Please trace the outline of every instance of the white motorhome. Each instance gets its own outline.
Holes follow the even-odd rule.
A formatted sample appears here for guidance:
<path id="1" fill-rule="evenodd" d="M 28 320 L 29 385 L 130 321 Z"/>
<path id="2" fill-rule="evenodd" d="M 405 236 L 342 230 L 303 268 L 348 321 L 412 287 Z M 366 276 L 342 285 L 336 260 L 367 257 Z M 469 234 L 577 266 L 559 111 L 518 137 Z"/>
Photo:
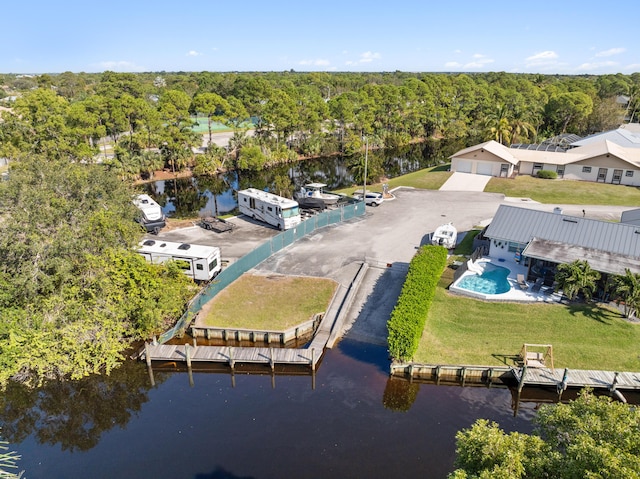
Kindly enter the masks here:
<path id="1" fill-rule="evenodd" d="M 162 227 L 163 228 L 166 224 L 166 218 L 162 211 L 161 206 L 147 194 L 141 194 L 134 197 L 133 202 L 135 206 L 139 209 L 141 213 L 137 220 L 146 230 L 146 231 L 157 235 Z"/>
<path id="2" fill-rule="evenodd" d="M 249 188 L 244 190 L 238 191 L 238 203 L 240 212 L 250 217 L 264 222 L 276 227 L 281 230 L 286 230 L 294 227 L 302 222 L 299 209 L 299 205 L 296 201 L 252 188 Z"/>
<path id="3" fill-rule="evenodd" d="M 151 263 L 163 263 L 170 260 L 175 261 L 183 270 L 185 274 L 199 281 L 209 281 L 221 271 L 220 249 L 218 247 L 171 242 L 147 239 L 142 241 L 139 245 L 138 253 Z"/>

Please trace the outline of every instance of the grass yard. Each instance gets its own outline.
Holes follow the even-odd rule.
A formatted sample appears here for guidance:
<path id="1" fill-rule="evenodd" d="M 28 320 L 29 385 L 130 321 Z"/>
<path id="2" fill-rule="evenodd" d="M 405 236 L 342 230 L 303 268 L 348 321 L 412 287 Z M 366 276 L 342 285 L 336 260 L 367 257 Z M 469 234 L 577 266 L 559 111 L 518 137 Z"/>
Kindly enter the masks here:
<path id="1" fill-rule="evenodd" d="M 495 193 L 501 193 L 511 197 L 526 197 L 543 203 L 608 205 L 631 206 L 640 204 L 640 188 L 625 186 L 582 181 L 562 180 L 549 180 L 523 175 L 514 179 L 498 178 L 491 178 L 484 191 Z"/>
<path id="2" fill-rule="evenodd" d="M 452 274 L 448 268 L 435 296 L 417 353 L 414 360 L 421 363 L 437 364 L 488 365 L 513 364 L 513 357 L 519 353 L 524 343 L 553 344 L 554 364 L 555 368 L 592 369 L 619 371 L 640 371 L 640 362 L 638 346 L 640 339 L 640 324 L 633 324 L 624 320 L 618 313 L 591 305 L 580 304 L 567 306 L 556 304 L 491 303 L 452 295 L 444 288 L 451 282 Z"/>
<path id="3" fill-rule="evenodd" d="M 433 167 L 427 168 L 394 178 L 390 179 L 386 182 L 389 186 L 389 190 L 399 186 L 405 186 L 421 189 L 438 190 L 446 181 L 450 177 L 452 173 L 448 171 L 450 164 Z M 356 185 L 338 190 L 334 192 L 345 194 L 350 196 L 357 189 L 362 189 L 362 185 Z M 367 190 L 378 192 L 382 192 L 382 183 L 367 185 Z"/>
<path id="4" fill-rule="evenodd" d="M 315 314 L 326 310 L 337 287 L 337 283 L 332 280 L 322 278 L 296 277 L 273 275 L 266 276 L 245 274 L 222 291 L 210 302 L 204 322 L 206 326 L 282 331 L 308 320 Z"/>

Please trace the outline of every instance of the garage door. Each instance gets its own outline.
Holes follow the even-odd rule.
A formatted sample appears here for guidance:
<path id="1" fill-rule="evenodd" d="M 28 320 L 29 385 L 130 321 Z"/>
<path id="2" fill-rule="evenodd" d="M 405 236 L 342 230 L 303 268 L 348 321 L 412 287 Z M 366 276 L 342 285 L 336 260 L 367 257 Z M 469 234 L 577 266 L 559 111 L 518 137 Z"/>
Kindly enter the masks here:
<path id="1" fill-rule="evenodd" d="M 462 160 L 458 159 L 456 163 L 455 171 L 460 172 L 467 173 L 471 173 L 471 161 L 469 160 Z"/>
<path id="2" fill-rule="evenodd" d="M 476 169 L 477 174 L 483 175 L 487 175 L 491 176 L 493 171 L 493 165 L 495 164 L 488 162 L 478 162 L 477 165 L 477 171 Z"/>

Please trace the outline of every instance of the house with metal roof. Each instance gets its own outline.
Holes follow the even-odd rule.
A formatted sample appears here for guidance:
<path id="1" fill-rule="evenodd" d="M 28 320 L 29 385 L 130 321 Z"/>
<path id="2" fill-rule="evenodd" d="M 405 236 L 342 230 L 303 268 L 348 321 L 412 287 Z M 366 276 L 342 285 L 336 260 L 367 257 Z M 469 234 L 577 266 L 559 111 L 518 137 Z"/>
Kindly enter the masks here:
<path id="1" fill-rule="evenodd" d="M 570 143 L 570 147 L 578 147 L 601 142 L 607 140 L 625 148 L 640 148 L 640 131 L 636 131 L 633 127 L 629 128 L 620 127 L 619 129 L 594 134 Z"/>
<path id="2" fill-rule="evenodd" d="M 459 151 L 451 156 L 451 171 L 502 177 L 510 177 L 516 174 L 536 175 L 541 169 L 555 171 L 559 178 L 584 181 L 590 181 L 635 186 L 640 186 L 640 148 L 624 147 L 608 138 L 599 141 L 591 142 L 563 151 L 559 149 L 532 149 L 510 148 L 492 140 Z"/>
<path id="3" fill-rule="evenodd" d="M 507 205 L 501 205 L 483 235 L 490 240 L 489 257 L 511 261 L 515 260 L 528 266 L 528 279 L 544 278 L 546 284 L 552 284 L 557 264 L 570 263 L 576 260 L 587 260 L 592 268 L 602 273 L 621 275 L 628 269 L 635 273 L 640 273 L 640 226 L 626 223 L 616 223 L 581 217 L 565 215 L 557 207 L 554 213 Z"/>

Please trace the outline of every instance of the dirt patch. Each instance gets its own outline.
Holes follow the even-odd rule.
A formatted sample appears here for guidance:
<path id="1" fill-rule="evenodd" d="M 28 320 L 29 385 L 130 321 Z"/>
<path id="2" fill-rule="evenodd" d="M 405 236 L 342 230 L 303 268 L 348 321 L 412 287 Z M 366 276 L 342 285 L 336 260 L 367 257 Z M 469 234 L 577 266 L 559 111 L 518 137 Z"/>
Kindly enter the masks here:
<path id="1" fill-rule="evenodd" d="M 174 219 L 168 218 L 166 221 L 166 226 L 162 230 L 162 232 L 167 232 L 183 228 L 191 227 L 198 224 L 199 218 L 185 219 Z"/>

